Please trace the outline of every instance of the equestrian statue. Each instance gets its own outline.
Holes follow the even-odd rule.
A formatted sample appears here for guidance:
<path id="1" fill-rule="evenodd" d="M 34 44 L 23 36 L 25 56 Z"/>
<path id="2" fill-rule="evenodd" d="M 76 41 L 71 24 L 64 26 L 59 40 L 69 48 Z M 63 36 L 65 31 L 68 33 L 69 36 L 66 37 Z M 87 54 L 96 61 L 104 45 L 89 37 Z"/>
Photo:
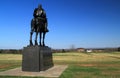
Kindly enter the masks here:
<path id="1" fill-rule="evenodd" d="M 46 14 L 43 8 L 42 9 L 42 5 L 39 4 L 37 9 L 36 7 L 33 14 L 34 17 L 31 21 L 31 26 L 30 39 L 30 46 L 33 46 L 32 37 L 33 33 L 35 32 L 36 33 L 35 40 L 35 45 L 45 46 L 45 41 L 44 43 L 45 35 L 46 33 L 50 31 L 47 29 L 47 26 L 48 24 Z M 40 37 L 40 41 L 38 45 L 37 38 L 39 33 Z"/>

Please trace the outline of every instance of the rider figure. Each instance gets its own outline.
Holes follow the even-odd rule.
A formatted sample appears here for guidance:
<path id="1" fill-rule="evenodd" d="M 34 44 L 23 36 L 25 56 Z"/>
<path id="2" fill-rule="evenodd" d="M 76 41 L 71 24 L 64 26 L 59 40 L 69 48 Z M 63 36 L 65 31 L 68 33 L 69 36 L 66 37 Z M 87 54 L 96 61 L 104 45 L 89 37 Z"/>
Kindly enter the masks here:
<path id="1" fill-rule="evenodd" d="M 47 25 L 47 21 L 46 14 L 43 8 L 42 9 L 42 5 L 39 4 L 37 9 L 36 7 L 33 14 L 34 18 L 33 20 L 35 21 L 39 20 L 37 19 L 42 19 L 46 21 L 45 24 L 45 30 L 43 31 L 48 32 Z M 37 23 L 38 22 L 36 22 L 36 23 Z"/>

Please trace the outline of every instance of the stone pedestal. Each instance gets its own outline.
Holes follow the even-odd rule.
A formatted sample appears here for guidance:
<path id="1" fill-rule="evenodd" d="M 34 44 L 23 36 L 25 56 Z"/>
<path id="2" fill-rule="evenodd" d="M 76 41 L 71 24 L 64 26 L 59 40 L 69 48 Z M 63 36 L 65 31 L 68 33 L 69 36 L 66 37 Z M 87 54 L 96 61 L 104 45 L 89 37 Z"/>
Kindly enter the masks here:
<path id="1" fill-rule="evenodd" d="M 22 55 L 23 55 L 22 58 L 22 71 L 24 71 L 37 72 L 46 70 L 51 67 L 53 66 L 52 54 L 51 50 L 52 49 L 46 46 L 45 47 L 35 46 L 27 46 L 29 47 L 24 47 Z"/>

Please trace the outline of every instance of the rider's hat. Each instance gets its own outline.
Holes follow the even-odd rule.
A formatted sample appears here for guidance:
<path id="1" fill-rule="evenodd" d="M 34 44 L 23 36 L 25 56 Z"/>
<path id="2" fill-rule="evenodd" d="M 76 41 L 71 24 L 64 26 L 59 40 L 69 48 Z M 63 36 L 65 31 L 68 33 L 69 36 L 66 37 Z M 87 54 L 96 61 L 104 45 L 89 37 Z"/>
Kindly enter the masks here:
<path id="1" fill-rule="evenodd" d="M 42 5 L 40 4 L 38 4 L 38 8 L 42 8 Z"/>

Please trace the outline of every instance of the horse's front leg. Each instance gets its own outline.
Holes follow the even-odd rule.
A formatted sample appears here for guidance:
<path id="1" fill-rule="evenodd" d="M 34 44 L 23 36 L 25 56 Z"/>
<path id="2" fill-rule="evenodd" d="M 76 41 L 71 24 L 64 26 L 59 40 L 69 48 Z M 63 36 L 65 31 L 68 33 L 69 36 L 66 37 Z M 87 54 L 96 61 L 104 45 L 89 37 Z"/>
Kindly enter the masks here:
<path id="1" fill-rule="evenodd" d="M 31 29 L 30 36 L 30 46 L 32 46 L 33 45 L 32 40 L 33 31 Z"/>
<path id="2" fill-rule="evenodd" d="M 40 40 L 39 43 L 41 47 L 42 45 L 41 44 L 41 40 L 42 34 L 40 31 Z"/>
<path id="3" fill-rule="evenodd" d="M 38 45 L 37 41 L 38 33 L 39 32 L 36 32 L 35 43 L 35 45 Z"/>
<path id="4" fill-rule="evenodd" d="M 43 45 L 44 47 L 45 45 L 45 41 L 44 43 L 45 37 L 46 32 L 43 32 L 43 43 L 42 41 Z"/>

